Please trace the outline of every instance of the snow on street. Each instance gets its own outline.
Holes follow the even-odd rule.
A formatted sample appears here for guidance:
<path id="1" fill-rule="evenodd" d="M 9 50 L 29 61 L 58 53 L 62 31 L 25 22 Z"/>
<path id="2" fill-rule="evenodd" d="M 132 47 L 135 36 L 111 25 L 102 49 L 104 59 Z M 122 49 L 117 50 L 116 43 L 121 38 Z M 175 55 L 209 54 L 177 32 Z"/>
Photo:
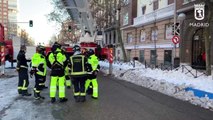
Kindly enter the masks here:
<path id="1" fill-rule="evenodd" d="M 208 92 L 213 93 L 213 83 L 212 76 L 206 77 L 208 76 L 201 76 L 197 78 L 195 78 L 192 76 L 181 72 L 181 69 L 180 69 L 176 71 L 175 70 L 171 71 L 164 71 L 157 69 L 153 69 L 147 68 L 146 69 L 144 65 L 139 63 L 140 62 L 136 62 L 136 66 L 134 69 L 133 66 L 128 63 L 114 63 L 113 66 L 113 74 L 118 78 L 121 80 L 125 80 L 132 83 L 149 88 L 174 97 L 182 100 L 191 102 L 192 104 L 199 105 L 205 108 L 213 110 L 213 100 L 208 98 L 209 97 L 199 98 L 195 96 L 194 95 L 192 91 L 186 92 L 185 89 L 187 87 L 191 87 L 202 90 Z M 104 62 L 100 62 L 102 72 L 108 73 L 109 63 L 105 61 Z"/>

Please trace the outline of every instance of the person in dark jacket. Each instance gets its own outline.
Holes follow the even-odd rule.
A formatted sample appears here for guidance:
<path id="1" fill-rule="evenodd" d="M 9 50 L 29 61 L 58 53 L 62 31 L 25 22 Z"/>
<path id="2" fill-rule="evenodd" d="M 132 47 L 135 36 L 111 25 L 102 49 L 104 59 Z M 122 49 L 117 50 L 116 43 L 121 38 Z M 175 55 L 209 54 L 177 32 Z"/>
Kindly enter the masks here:
<path id="1" fill-rule="evenodd" d="M 85 102 L 86 98 L 84 97 L 86 97 L 85 88 L 85 82 L 87 78 L 86 79 L 87 73 L 87 69 L 88 65 L 86 57 L 82 54 L 81 55 L 80 47 L 77 45 L 76 44 L 73 48 L 74 52 L 74 55 L 70 57 L 70 59 L 68 65 L 71 69 L 71 75 L 72 81 L 74 88 L 74 97 L 76 102 Z"/>
<path id="2" fill-rule="evenodd" d="M 28 89 L 29 82 L 28 69 L 27 60 L 25 56 L 26 50 L 26 46 L 21 46 L 20 50 L 17 57 L 17 65 L 16 69 L 18 72 L 19 77 L 18 86 L 18 93 L 21 94 L 23 95 L 21 96 L 31 96 L 30 92 L 29 94 L 28 92 L 27 88 Z"/>

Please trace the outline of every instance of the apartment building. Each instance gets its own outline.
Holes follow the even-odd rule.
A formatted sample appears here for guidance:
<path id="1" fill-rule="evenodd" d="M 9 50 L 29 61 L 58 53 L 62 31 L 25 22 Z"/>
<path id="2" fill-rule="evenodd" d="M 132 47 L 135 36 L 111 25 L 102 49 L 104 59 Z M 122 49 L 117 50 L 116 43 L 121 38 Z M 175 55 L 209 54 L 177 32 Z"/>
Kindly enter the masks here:
<path id="1" fill-rule="evenodd" d="M 137 18 L 137 0 L 126 0 L 121 9 L 120 18 L 120 26 L 122 27 L 120 27 L 122 35 L 122 39 L 125 46 L 129 45 L 133 45 L 136 44 L 137 38 L 135 37 L 137 33 L 137 28 L 133 27 L 133 20 L 136 16 Z M 136 55 L 132 55 L 136 53 L 136 50 L 132 50 L 132 54 L 130 56 L 130 52 L 128 49 L 126 52 L 127 55 L 127 59 L 128 61 L 132 59 L 130 58 Z M 118 48 L 116 51 L 116 52 L 118 56 L 123 56 L 118 54 L 122 54 L 121 48 Z M 122 57 L 121 59 L 123 59 Z"/>
<path id="2" fill-rule="evenodd" d="M 7 39 L 8 33 L 8 0 L 0 0 L 0 22 L 4 27 L 5 35 L 5 39 Z"/>
<path id="3" fill-rule="evenodd" d="M 166 64 L 170 64 L 173 62 L 173 58 L 175 57 L 179 57 L 179 44 L 175 47 L 171 40 L 172 36 L 173 38 L 172 31 L 172 26 L 174 22 L 173 17 L 174 19 L 174 13 L 175 9 L 174 0 L 137 0 L 137 17 L 134 18 L 133 24 L 131 27 L 136 28 L 129 30 L 123 31 L 123 39 L 125 44 L 125 48 L 130 59 L 137 57 L 141 62 L 145 62 L 155 64 L 165 63 Z"/>
<path id="4" fill-rule="evenodd" d="M 180 35 L 182 39 L 180 46 L 181 46 L 180 53 L 181 63 L 190 65 L 195 66 L 201 66 L 203 65 L 198 63 L 198 59 L 201 54 L 205 53 L 205 41 L 204 37 L 205 27 L 209 27 L 210 26 L 201 26 L 198 24 L 203 23 L 204 25 L 206 24 L 210 24 L 208 25 L 212 26 L 213 22 L 212 20 L 210 23 L 208 23 L 206 22 L 208 18 L 208 13 L 213 10 L 210 10 L 209 8 L 209 4 L 205 4 L 205 6 L 203 6 L 205 14 L 204 15 L 204 19 L 202 20 L 197 20 L 195 11 L 196 7 L 202 7 L 200 6 L 194 6 L 202 4 L 207 1 L 201 0 L 178 0 L 177 3 L 177 12 L 180 16 L 180 14 L 185 15 L 185 19 L 179 22 L 181 22 L 181 35 Z M 213 43 L 212 41 L 210 47 L 210 52 L 211 62 L 213 65 Z M 213 36 L 212 38 L 213 32 L 213 28 L 211 27 L 210 30 L 210 34 L 209 38 L 213 41 Z M 211 1 L 212 0 L 208 1 L 211 2 Z M 204 63 L 203 66 L 205 66 Z"/>
<path id="5" fill-rule="evenodd" d="M 18 11 L 17 8 L 18 10 L 17 5 L 17 0 L 8 0 L 8 22 L 9 22 L 8 26 L 9 24 L 8 29 L 8 34 L 9 36 L 7 37 L 11 38 L 12 36 L 16 36 L 17 34 L 17 15 Z"/>

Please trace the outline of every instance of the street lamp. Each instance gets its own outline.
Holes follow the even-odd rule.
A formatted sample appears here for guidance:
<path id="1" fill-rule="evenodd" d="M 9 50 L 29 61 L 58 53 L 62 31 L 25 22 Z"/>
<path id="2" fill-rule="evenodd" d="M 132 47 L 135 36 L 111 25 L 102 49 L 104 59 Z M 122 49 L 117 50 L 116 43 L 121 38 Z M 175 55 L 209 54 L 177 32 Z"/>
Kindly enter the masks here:
<path id="1" fill-rule="evenodd" d="M 180 48 L 179 57 L 181 58 L 183 53 L 185 52 L 183 50 L 185 49 L 183 47 L 185 46 L 182 46 L 183 42 L 182 39 L 183 41 L 183 33 L 182 35 L 183 31 L 183 21 L 185 20 L 186 16 L 184 13 L 180 13 L 177 18 L 180 23 L 179 26 L 180 24 L 180 40 L 181 42 L 179 44 L 179 50 Z"/>
<path id="2" fill-rule="evenodd" d="M 180 13 L 178 16 L 178 19 L 182 25 L 183 20 L 185 20 L 186 16 L 184 13 Z"/>

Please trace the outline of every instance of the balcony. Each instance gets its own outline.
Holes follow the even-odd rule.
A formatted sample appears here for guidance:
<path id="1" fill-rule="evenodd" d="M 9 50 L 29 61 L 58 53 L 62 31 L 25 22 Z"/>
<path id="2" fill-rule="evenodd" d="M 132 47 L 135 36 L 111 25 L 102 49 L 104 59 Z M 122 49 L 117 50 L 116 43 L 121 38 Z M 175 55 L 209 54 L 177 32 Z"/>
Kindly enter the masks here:
<path id="1" fill-rule="evenodd" d="M 156 21 L 162 20 L 170 18 L 174 15 L 174 3 L 169 5 L 168 6 L 157 10 L 147 14 L 134 18 L 134 22 L 133 26 L 138 27 L 138 26 L 142 26 L 147 24 L 152 23 L 155 21 Z"/>

